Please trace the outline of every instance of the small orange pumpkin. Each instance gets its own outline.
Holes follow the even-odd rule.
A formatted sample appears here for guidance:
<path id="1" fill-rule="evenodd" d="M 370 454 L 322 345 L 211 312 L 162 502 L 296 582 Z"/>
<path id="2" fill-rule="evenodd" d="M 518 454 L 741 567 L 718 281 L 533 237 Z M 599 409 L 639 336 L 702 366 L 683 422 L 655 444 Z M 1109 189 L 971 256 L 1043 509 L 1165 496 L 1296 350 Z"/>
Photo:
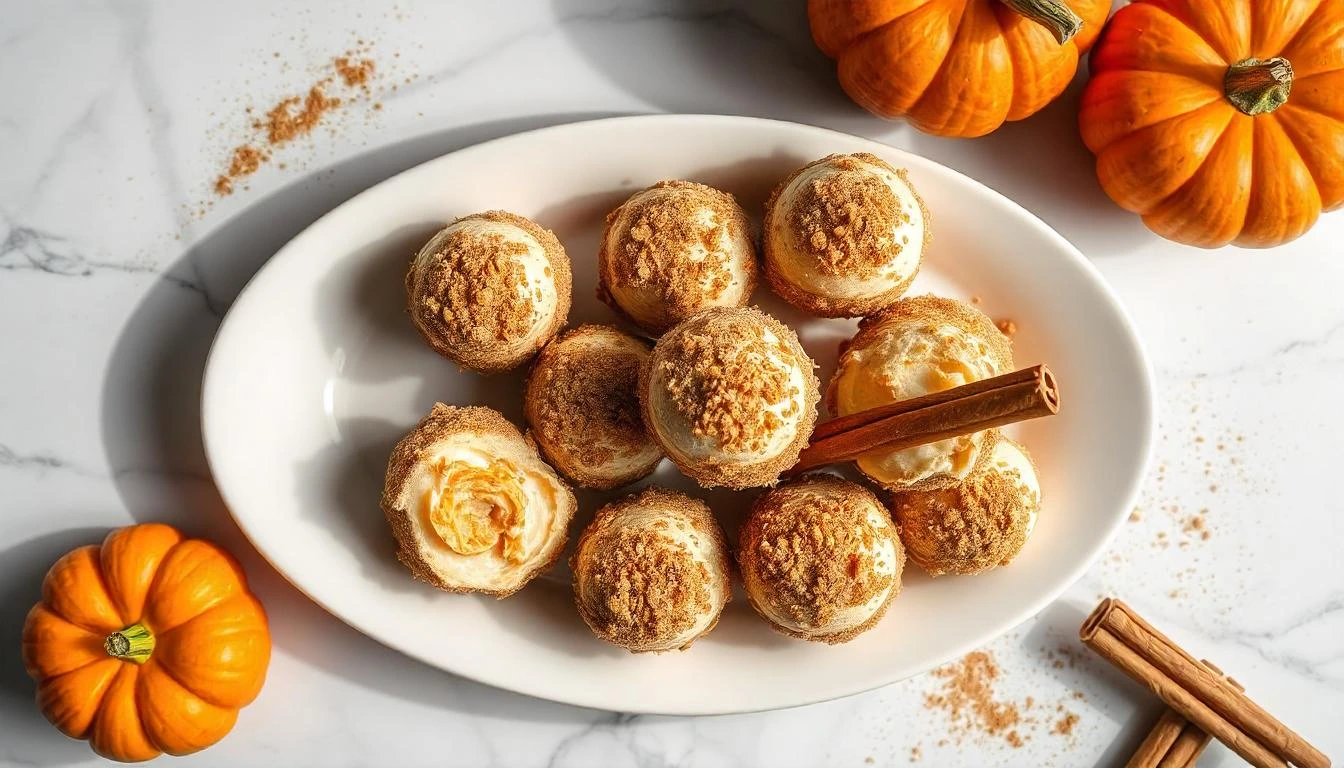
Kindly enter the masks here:
<path id="1" fill-rule="evenodd" d="M 120 761 L 143 761 L 164 753 L 183 755 L 211 746 L 231 730 L 240 708 L 255 699 L 262 686 L 270 655 L 270 637 L 265 611 L 248 589 L 241 567 L 225 551 L 206 541 L 187 539 L 167 525 L 145 524 L 114 530 L 101 544 L 77 548 L 56 561 L 44 579 L 41 601 L 30 610 L 23 630 L 23 659 L 29 674 L 38 683 L 37 700 L 43 715 L 67 736 L 89 740 L 96 753 Z"/>
<path id="2" fill-rule="evenodd" d="M 1034 114 L 1060 95 L 1076 73 L 1079 58 L 1094 42 L 1109 13 L 1111 0 L 809 0 L 808 15 L 814 40 L 823 53 L 837 61 L 839 83 L 853 100 L 873 114 L 888 118 L 905 117 L 920 130 L 942 136 L 973 137 L 991 133 L 1007 121 L 1019 120 Z"/>
<path id="3" fill-rule="evenodd" d="M 1139 0 L 1116 13 L 1091 57 L 1092 78 L 1084 92 L 1080 121 L 1083 140 L 1097 157 L 1097 174 L 1104 191 L 1121 206 L 1142 216 L 1146 225 L 1161 236 L 1191 245 L 1269 247 L 1292 240 L 1307 231 L 1324 211 L 1344 205 L 1344 3 L 1340 0 Z"/>

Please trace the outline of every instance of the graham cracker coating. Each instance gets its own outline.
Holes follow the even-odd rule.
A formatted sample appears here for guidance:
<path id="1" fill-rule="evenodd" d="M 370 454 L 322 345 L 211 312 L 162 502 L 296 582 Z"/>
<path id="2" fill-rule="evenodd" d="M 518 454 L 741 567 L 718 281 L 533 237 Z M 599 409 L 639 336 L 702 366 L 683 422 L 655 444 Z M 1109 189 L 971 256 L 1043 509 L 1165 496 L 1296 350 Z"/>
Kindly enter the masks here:
<path id="1" fill-rule="evenodd" d="M 598 297 L 618 313 L 650 334 L 658 335 L 721 298 L 736 277 L 744 283 L 742 295 L 733 305 L 745 305 L 757 281 L 756 255 L 753 250 L 741 264 L 737 264 L 737 254 L 727 253 L 720 248 L 725 228 L 728 242 L 751 242 L 749 219 L 732 195 L 709 186 L 682 180 L 663 180 L 638 193 L 608 214 L 598 253 Z M 625 287 L 651 294 L 655 310 L 625 305 L 619 297 Z M 688 259 L 688 253 L 698 245 L 706 254 L 703 259 Z M 716 224 L 707 227 L 700 219 L 701 212 L 710 211 Z M 647 195 L 652 190 L 665 190 L 671 194 Z M 615 231 L 624 222 L 624 231 Z"/>
<path id="2" fill-rule="evenodd" d="M 611 326 L 586 324 L 551 341 L 536 358 L 529 373 L 525 390 L 524 411 L 534 439 L 549 462 L 584 488 L 609 489 L 624 485 L 651 474 L 663 456 L 644 428 L 637 392 L 639 369 L 650 354 L 647 343 Z M 612 460 L 652 453 L 650 458 L 620 474 L 606 466 Z"/>
<path id="3" fill-rule="evenodd" d="M 726 542 L 711 512 L 702 501 L 665 489 L 653 487 L 603 506 L 581 536 L 572 561 L 576 605 L 583 620 L 601 638 L 633 652 L 682 650 L 714 628 L 724 605 L 731 598 Z M 685 543 L 669 536 L 672 520 L 686 524 L 704 544 L 699 552 L 692 552 Z M 679 640 L 709 613 L 714 614 L 706 628 L 685 642 Z"/>
<path id="4" fill-rule="evenodd" d="M 781 472 L 795 463 L 815 424 L 819 385 L 814 372 L 815 364 L 802 348 L 794 332 L 775 319 L 755 308 L 715 308 L 708 309 L 673 329 L 659 340 L 649 360 L 641 370 L 639 389 L 641 408 L 649 432 L 682 472 L 706 487 L 744 488 L 772 484 Z M 725 453 L 762 452 L 768 445 L 773 432 L 785 426 L 785 418 L 796 423 L 795 438 L 779 453 L 752 461 L 714 457 L 701 460 L 683 455 L 662 432 L 650 399 L 655 370 L 665 385 L 665 394 L 696 435 L 710 438 Z M 764 362 L 774 356 L 800 371 L 804 392 L 796 393 L 786 369 Z M 770 407 L 800 394 L 802 407 L 776 414 Z M 763 334 L 768 330 L 778 341 L 768 343 Z"/>
<path id="5" fill-rule="evenodd" d="M 779 632 L 795 637 L 834 644 L 848 641 L 875 625 L 900 590 L 905 554 L 894 525 L 887 524 L 875 531 L 868 515 L 876 511 L 884 522 L 888 520 L 885 509 L 872 492 L 855 483 L 826 474 L 811 474 L 776 487 L 758 498 L 739 533 L 737 560 L 746 584 L 759 586 L 746 589 L 750 604 Z M 863 605 L 888 589 L 886 600 L 865 622 L 833 633 L 825 630 L 838 611 Z M 878 573 L 873 553 L 877 537 L 886 537 L 892 542 L 896 561 L 891 575 Z M 805 632 L 773 622 L 763 603 L 800 626 L 816 627 L 816 631 Z"/>
<path id="6" fill-rule="evenodd" d="M 520 216 L 502 211 L 487 211 L 458 219 L 448 226 L 473 218 L 515 226 L 525 231 L 542 246 L 548 263 L 547 277 L 553 281 L 557 298 L 554 312 L 548 317 L 538 318 L 535 303 L 541 296 L 541 288 L 533 285 L 531 293 L 520 295 L 517 287 L 528 284 L 527 274 L 519 258 L 528 248 L 497 233 L 441 232 L 425 246 L 434 252 L 416 255 L 406 275 L 407 309 L 418 331 L 433 350 L 470 370 L 486 374 L 511 369 L 530 357 L 565 325 L 570 306 L 572 279 L 569 258 L 553 233 Z"/>

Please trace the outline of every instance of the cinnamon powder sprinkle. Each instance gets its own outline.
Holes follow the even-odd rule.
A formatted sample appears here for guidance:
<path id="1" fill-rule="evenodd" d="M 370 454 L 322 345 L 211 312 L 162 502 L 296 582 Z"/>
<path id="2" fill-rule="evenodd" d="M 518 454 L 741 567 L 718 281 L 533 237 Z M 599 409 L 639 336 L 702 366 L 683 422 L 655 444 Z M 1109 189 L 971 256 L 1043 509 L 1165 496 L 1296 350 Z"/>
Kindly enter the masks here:
<path id="1" fill-rule="evenodd" d="M 228 167 L 214 180 L 213 191 L 220 197 L 232 194 L 238 181 L 255 173 L 272 155 L 272 150 L 310 133 L 327 114 L 342 106 L 346 100 L 328 93 L 336 78 L 348 88 L 358 88 L 368 95 L 376 64 L 371 58 L 355 56 L 353 51 L 332 59 L 331 65 L 336 73 L 335 78 L 327 76 L 312 84 L 304 94 L 283 98 L 264 112 L 264 117 L 252 121 L 251 126 L 258 134 L 255 139 L 232 148 Z M 245 113 L 254 114 L 254 107 L 247 107 Z"/>
<path id="2" fill-rule="evenodd" d="M 263 162 L 269 158 L 269 153 L 250 145 L 243 145 L 235 148 L 227 171 L 217 178 L 214 187 L 217 194 L 224 196 L 233 193 L 233 180 L 254 174 Z"/>
<path id="3" fill-rule="evenodd" d="M 254 123 L 254 127 L 264 129 L 268 141 L 272 145 L 281 145 L 310 132 L 326 113 L 341 105 L 340 99 L 327 96 L 324 91 L 325 81 L 312 86 L 305 97 L 291 97 L 284 99 L 272 107 L 267 113 L 265 119 Z"/>
<path id="4" fill-rule="evenodd" d="M 333 65 L 346 85 L 350 87 L 366 87 L 375 69 L 375 64 L 372 59 L 364 58 L 357 60 L 349 56 L 342 56 L 333 59 Z"/>
<path id="5" fill-rule="evenodd" d="M 995 700 L 993 686 L 999 675 L 999 668 L 993 657 L 986 651 L 976 651 L 949 665 L 934 670 L 932 674 L 943 681 L 941 691 L 925 695 L 925 708 L 943 710 L 949 715 L 954 731 L 976 730 L 994 736 L 1001 736 L 1012 746 L 1021 747 L 1021 737 L 1015 729 L 1022 720 L 1016 704 Z"/>

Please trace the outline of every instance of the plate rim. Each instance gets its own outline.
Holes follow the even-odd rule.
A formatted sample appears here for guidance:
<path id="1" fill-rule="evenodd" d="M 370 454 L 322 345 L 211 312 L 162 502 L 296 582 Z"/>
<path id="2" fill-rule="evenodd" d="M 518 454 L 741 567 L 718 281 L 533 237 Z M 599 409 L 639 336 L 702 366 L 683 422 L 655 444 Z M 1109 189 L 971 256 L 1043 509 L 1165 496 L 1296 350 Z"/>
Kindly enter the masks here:
<path id="1" fill-rule="evenodd" d="M 301 248 L 302 242 L 329 220 L 358 205 L 377 190 L 454 157 L 551 134 L 599 129 L 606 124 L 642 124 L 701 123 L 766 125 L 877 144 L 916 163 L 931 166 L 985 192 L 1057 245 L 1104 298 L 1115 315 L 1141 372 L 1144 386 L 1137 396 L 1147 417 L 1138 429 L 1143 455 L 1139 470 L 1130 479 L 1116 513 L 1104 533 L 1056 587 L 1025 603 L 1012 620 L 983 637 L 948 648 L 932 662 L 906 674 L 884 675 L 817 694 L 807 694 L 773 705 L 644 706 L 619 710 L 641 714 L 690 716 L 738 714 L 789 709 L 845 698 L 915 677 L 995 640 L 1035 616 L 1056 601 L 1090 569 L 1110 545 L 1140 493 L 1154 458 L 1158 420 L 1155 370 L 1131 314 L 1097 267 L 1070 241 L 1034 213 L 997 190 L 949 166 L 879 140 L 805 123 L 749 116 L 689 113 L 685 114 L 639 114 L 574 121 L 513 133 L 455 149 L 400 171 L 364 189 L 323 214 L 284 244 L 246 281 L 220 323 L 206 357 L 200 401 L 202 443 L 211 478 L 235 524 L 270 567 L 308 599 L 350 627 L 382 645 L 436 669 L 488 686 L 543 700 L 612 712 L 601 695 L 588 695 L 588 689 L 570 690 L 563 695 L 466 669 L 449 669 L 438 661 L 363 627 L 357 619 L 313 595 L 280 566 L 234 509 L 228 489 L 219 480 L 220 473 L 212 440 L 211 402 L 221 376 L 215 359 L 240 310 L 255 297 L 249 289 L 268 272 Z"/>

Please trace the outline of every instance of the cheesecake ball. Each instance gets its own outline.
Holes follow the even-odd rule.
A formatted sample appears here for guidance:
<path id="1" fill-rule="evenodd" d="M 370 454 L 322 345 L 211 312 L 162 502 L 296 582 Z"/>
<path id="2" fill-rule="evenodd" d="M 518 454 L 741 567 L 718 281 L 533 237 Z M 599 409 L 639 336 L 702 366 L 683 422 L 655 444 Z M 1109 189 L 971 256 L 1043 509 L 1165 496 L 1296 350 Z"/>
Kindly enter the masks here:
<path id="1" fill-rule="evenodd" d="M 511 369 L 528 359 L 558 332 L 568 316 L 571 296 L 571 265 L 563 248 L 553 234 L 521 216 L 501 211 L 490 211 L 459 218 L 435 235 L 414 258 L 406 278 L 408 312 L 424 340 L 438 353 L 471 371 L 490 373 Z"/>
<path id="2" fill-rule="evenodd" d="M 976 574 L 1010 562 L 1019 554 L 1033 530 L 1039 513 L 1041 496 L 1036 467 L 1022 445 L 1001 437 L 989 452 L 989 459 L 983 467 L 955 486 L 935 490 L 899 492 L 892 495 L 891 508 L 910 558 L 933 576 L 945 574 Z"/>
<path id="3" fill-rule="evenodd" d="M 685 321 L 660 338 L 641 373 L 639 392 L 646 429 L 681 471 L 705 487 L 724 486 L 737 489 L 771 484 L 786 469 L 794 465 L 815 424 L 818 387 L 813 364 L 792 330 L 755 308 L 711 308 Z"/>
<path id="4" fill-rule="evenodd" d="M 654 487 L 602 507 L 581 536 L 571 563 L 575 596 L 580 615 L 598 637 L 633 652 L 661 652 L 684 649 L 713 629 L 731 595 L 726 545 L 721 530 L 705 503 L 669 490 Z"/>
<path id="5" fill-rule="evenodd" d="M 635 194 L 608 215 L 598 257 L 598 297 L 645 332 L 656 336 L 707 307 L 738 307 L 747 304 L 757 280 L 756 257 L 747 216 L 730 194 L 691 181 L 665 180 Z"/>
<path id="6" fill-rule="evenodd" d="M 581 487 L 610 490 L 649 475 L 663 458 L 662 451 L 646 432 L 640 411 L 637 390 L 639 370 L 650 356 L 649 344 L 612 326 L 584 325 L 555 339 L 542 350 L 531 367 L 524 394 L 524 411 L 531 435 L 548 461 Z"/>
<path id="7" fill-rule="evenodd" d="M 828 386 L 827 399 L 832 415 L 841 416 L 1012 372 L 1014 364 L 1009 341 L 988 317 L 968 304 L 943 297 L 924 296 L 901 299 L 880 313 L 861 320 L 857 334 L 843 346 L 836 370 Z M 857 458 L 857 466 L 875 482 L 893 490 L 943 487 L 955 484 L 975 471 L 989 454 L 985 449 L 996 432 L 988 430 L 901 450 L 877 449 Z"/>
<path id="8" fill-rule="evenodd" d="M 396 445 L 389 460 L 381 505 L 399 547 L 397 558 L 409 568 L 414 577 L 448 592 L 479 592 L 503 598 L 515 592 L 555 562 L 563 552 L 568 526 L 577 505 L 573 493 L 514 427 L 496 411 L 485 407 L 458 408 L 437 403 L 428 415 Z"/>
<path id="9" fill-rule="evenodd" d="M 778 631 L 802 639 L 832 643 L 847 642 L 876 624 L 900 590 L 905 557 L 901 542 L 886 509 L 870 491 L 852 482 L 828 475 L 808 475 L 766 492 L 758 498 L 740 532 L 737 559 L 750 605 Z"/>
<path id="10" fill-rule="evenodd" d="M 930 237 L 929 214 L 903 169 L 897 169 L 872 154 L 862 153 L 850 155 L 832 155 L 802 167 L 777 186 L 767 204 L 762 238 L 766 277 L 776 293 L 799 309 L 823 317 L 848 317 L 869 315 L 896 301 L 907 289 L 919 270 Z"/>

